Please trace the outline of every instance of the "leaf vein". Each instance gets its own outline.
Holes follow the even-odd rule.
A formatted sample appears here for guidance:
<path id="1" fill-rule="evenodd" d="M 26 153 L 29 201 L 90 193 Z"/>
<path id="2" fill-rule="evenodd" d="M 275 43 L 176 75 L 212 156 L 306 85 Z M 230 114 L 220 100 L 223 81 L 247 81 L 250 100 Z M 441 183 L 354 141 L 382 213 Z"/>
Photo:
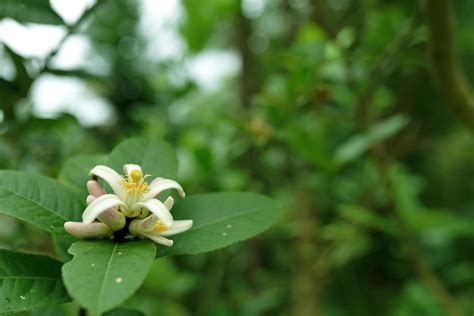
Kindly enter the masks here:
<path id="1" fill-rule="evenodd" d="M 0 185 L 0 189 L 1 189 L 10 193 L 13 195 L 15 195 L 25 199 L 33 204 L 37 205 L 40 207 L 45 209 L 61 218 L 65 220 L 67 220 L 68 219 L 57 213 L 55 211 L 40 203 L 27 196 L 25 196 L 10 190 L 4 187 L 1 187 Z"/>
<path id="2" fill-rule="evenodd" d="M 116 250 L 118 246 L 118 243 L 116 243 L 113 249 L 109 260 L 108 261 L 104 274 L 104 276 L 102 280 L 98 297 L 98 301 L 99 303 L 101 302 L 104 291 L 105 284 L 109 273 L 113 258 Z"/>

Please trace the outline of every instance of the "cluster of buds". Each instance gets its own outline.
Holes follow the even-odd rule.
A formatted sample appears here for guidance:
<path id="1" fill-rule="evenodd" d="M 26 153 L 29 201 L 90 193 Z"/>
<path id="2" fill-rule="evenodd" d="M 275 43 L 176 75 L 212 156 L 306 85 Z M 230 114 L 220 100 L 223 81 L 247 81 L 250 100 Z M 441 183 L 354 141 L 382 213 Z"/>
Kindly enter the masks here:
<path id="1" fill-rule="evenodd" d="M 72 235 L 79 238 L 105 238 L 113 236 L 117 232 L 123 232 L 141 238 L 148 238 L 157 243 L 170 247 L 174 242 L 166 237 L 180 233 L 190 229 L 193 224 L 193 220 L 174 220 L 170 212 L 175 200 L 169 196 L 163 203 L 157 198 L 160 193 L 166 190 L 175 189 L 183 199 L 185 194 L 181 186 L 175 181 L 158 177 L 148 184 L 140 166 L 133 164 L 126 164 L 123 169 L 124 175 L 120 175 L 114 170 L 106 166 L 98 165 L 89 172 L 93 179 L 86 184 L 89 194 L 86 200 L 88 205 L 82 215 L 82 222 L 66 222 L 64 226 L 65 230 Z M 98 177 L 102 179 L 113 189 L 113 194 L 108 194 L 97 181 Z"/>

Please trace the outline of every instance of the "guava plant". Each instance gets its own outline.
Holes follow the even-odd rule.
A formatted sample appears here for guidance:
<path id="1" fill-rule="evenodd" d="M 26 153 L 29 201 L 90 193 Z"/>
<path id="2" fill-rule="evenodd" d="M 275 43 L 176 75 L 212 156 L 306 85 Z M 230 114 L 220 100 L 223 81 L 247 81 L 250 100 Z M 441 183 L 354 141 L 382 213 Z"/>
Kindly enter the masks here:
<path id="1" fill-rule="evenodd" d="M 138 289 L 145 278 L 154 260 L 171 255 L 193 255 L 218 249 L 254 236 L 269 228 L 281 214 L 281 208 L 271 199 L 255 193 L 231 192 L 185 195 L 185 190 L 177 181 L 178 162 L 174 150 L 164 141 L 141 138 L 132 138 L 122 142 L 108 155 L 84 155 L 73 158 L 66 162 L 59 176 L 59 181 L 29 172 L 6 170 L 0 171 L 0 212 L 32 224 L 52 234 L 56 249 L 56 258 L 45 256 L 0 250 L 0 313 L 22 312 L 73 301 L 92 314 L 100 314 L 118 307 Z"/>

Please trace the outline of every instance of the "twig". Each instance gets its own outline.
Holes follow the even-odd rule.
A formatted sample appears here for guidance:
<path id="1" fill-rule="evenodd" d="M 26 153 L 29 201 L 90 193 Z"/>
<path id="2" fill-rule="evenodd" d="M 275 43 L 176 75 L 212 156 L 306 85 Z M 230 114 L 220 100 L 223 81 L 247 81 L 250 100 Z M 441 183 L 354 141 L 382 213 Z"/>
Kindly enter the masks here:
<path id="1" fill-rule="evenodd" d="M 430 52 L 432 69 L 432 73 L 447 101 L 459 118 L 469 128 L 474 129 L 474 97 L 470 89 L 463 72 L 457 62 L 454 35 L 454 15 L 452 6 L 449 0 L 428 0 L 426 4 L 426 12 L 427 20 L 430 31 Z"/>
<path id="2" fill-rule="evenodd" d="M 319 243 L 316 232 L 319 232 L 316 206 L 312 198 L 312 194 L 306 190 L 299 190 L 295 194 L 298 210 L 296 213 L 295 223 L 297 226 L 298 233 L 293 246 L 295 265 L 295 269 L 292 276 L 293 281 L 291 285 L 292 294 L 291 309 L 290 315 L 297 316 L 314 316 L 321 315 L 320 307 L 321 293 L 323 285 L 322 281 L 324 272 L 319 269 L 319 265 L 315 265 L 315 261 L 319 261 L 314 252 Z"/>

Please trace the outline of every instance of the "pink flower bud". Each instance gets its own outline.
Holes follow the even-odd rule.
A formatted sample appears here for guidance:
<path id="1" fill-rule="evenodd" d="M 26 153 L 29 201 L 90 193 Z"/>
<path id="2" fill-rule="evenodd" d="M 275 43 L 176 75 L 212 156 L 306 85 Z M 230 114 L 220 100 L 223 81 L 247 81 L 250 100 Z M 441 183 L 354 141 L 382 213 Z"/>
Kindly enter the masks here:
<path id="1" fill-rule="evenodd" d="M 151 230 L 155 226 L 157 221 L 152 214 L 146 218 L 141 220 L 136 220 L 132 221 L 133 225 L 131 224 L 130 226 L 132 232 L 132 229 L 135 233 L 144 232 Z"/>
<path id="2" fill-rule="evenodd" d="M 86 201 L 87 205 L 90 205 L 96 198 L 96 197 L 92 195 L 88 195 Z"/>
<path id="3" fill-rule="evenodd" d="M 99 223 L 95 222 L 90 224 L 85 224 L 81 222 L 65 222 L 64 227 L 67 232 L 72 235 L 79 238 L 100 238 L 107 237 L 111 236 L 113 232 L 111 228 L 103 223 Z"/>
<path id="4" fill-rule="evenodd" d="M 107 193 L 105 191 L 102 187 L 97 181 L 91 180 L 87 182 L 87 188 L 89 193 L 93 196 L 98 197 L 103 195 Z"/>
<path id="5" fill-rule="evenodd" d="M 105 224 L 109 226 L 115 231 L 122 229 L 125 225 L 126 224 L 126 220 L 124 214 L 112 208 L 109 208 L 98 216 L 98 220 Z"/>

